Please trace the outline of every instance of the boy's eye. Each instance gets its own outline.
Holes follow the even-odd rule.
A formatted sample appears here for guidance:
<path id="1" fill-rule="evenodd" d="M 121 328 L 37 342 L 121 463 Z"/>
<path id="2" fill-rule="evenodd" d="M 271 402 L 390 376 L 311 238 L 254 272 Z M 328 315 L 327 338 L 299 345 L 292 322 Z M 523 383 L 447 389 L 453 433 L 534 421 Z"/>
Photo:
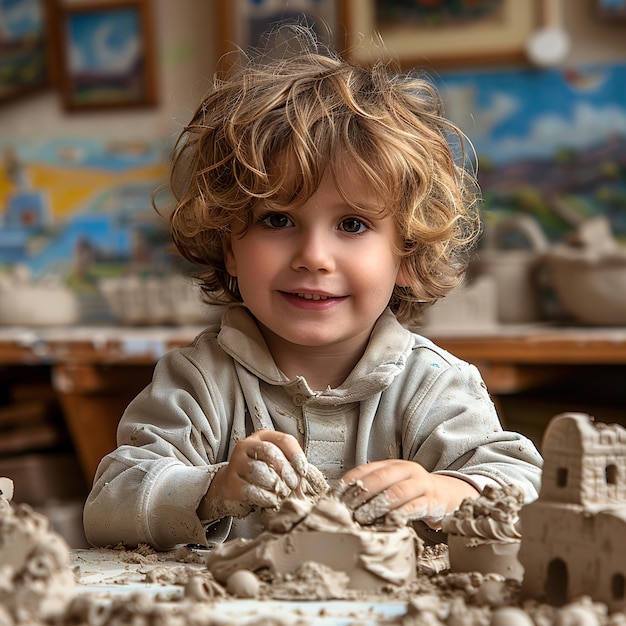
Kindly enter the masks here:
<path id="1" fill-rule="evenodd" d="M 342 221 L 340 225 L 341 230 L 351 234 L 355 234 L 363 232 L 368 228 L 364 222 L 359 219 L 355 218 L 347 218 Z"/>
<path id="2" fill-rule="evenodd" d="M 286 214 L 278 213 L 271 213 L 262 217 L 261 220 L 265 225 L 271 228 L 276 228 L 276 229 L 288 227 L 292 224 L 291 220 Z"/>

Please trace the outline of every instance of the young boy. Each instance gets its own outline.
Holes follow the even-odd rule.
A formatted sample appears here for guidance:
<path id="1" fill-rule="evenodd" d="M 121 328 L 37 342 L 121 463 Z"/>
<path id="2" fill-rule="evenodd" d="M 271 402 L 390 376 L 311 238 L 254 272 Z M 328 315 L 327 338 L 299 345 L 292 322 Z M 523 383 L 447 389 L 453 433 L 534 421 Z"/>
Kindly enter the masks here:
<path id="1" fill-rule="evenodd" d="M 173 239 L 182 256 L 202 267 L 203 288 L 213 301 L 229 303 L 218 326 L 206 329 L 189 347 L 167 353 L 156 366 L 153 381 L 128 407 L 118 428 L 118 448 L 101 461 L 84 513 L 86 536 L 93 545 L 148 543 L 161 550 L 187 542 L 203 544 L 260 533 L 259 511 L 276 507 L 299 485 L 320 492 L 319 470 L 330 484 L 357 482 L 361 488 L 346 490 L 344 496 L 358 521 L 369 525 L 392 511 L 412 519 L 418 529 L 437 528 L 442 517 L 488 484 L 521 486 L 528 500 L 536 498 L 542 460 L 532 443 L 520 434 L 503 431 L 478 371 L 402 325 L 418 318 L 421 311 L 457 286 L 464 274 L 463 254 L 478 236 L 477 191 L 473 178 L 455 161 L 449 141 L 452 136 L 463 146 L 463 134 L 442 117 L 436 91 L 425 80 L 393 73 L 382 62 L 369 69 L 351 65 L 334 54 L 306 51 L 281 59 L 252 61 L 217 80 L 181 136 L 173 160 L 172 187 L 177 203 L 169 221 Z"/>

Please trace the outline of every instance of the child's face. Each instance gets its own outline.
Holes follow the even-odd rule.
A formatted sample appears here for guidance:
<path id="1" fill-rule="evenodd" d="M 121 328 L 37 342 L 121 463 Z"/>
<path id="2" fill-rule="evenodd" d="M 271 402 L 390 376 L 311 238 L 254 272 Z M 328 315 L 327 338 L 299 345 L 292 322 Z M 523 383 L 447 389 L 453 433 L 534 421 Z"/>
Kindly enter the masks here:
<path id="1" fill-rule="evenodd" d="M 311 347 L 332 346 L 354 353 L 364 349 L 374 324 L 388 304 L 401 270 L 401 259 L 396 250 L 401 240 L 394 217 L 372 218 L 380 208 L 362 177 L 344 168 L 338 171 L 342 188 L 349 191 L 354 202 L 373 208 L 371 212 L 358 211 L 347 204 L 335 187 L 332 175 L 327 170 L 317 191 L 304 205 L 288 213 L 268 212 L 262 203 L 254 211 L 255 221 L 244 235 L 233 235 L 225 257 L 228 273 L 237 277 L 240 292 L 244 302 L 260 323 L 271 351 L 275 342 Z"/>

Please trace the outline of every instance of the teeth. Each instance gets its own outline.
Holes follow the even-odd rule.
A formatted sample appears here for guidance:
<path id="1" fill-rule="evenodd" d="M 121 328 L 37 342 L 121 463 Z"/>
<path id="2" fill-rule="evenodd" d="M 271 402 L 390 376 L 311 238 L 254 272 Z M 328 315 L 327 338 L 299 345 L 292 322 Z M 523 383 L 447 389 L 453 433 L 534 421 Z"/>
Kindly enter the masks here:
<path id="1" fill-rule="evenodd" d="M 298 296 L 305 299 L 310 300 L 326 300 L 330 298 L 327 296 L 320 295 L 316 294 L 304 293 L 297 293 Z"/>

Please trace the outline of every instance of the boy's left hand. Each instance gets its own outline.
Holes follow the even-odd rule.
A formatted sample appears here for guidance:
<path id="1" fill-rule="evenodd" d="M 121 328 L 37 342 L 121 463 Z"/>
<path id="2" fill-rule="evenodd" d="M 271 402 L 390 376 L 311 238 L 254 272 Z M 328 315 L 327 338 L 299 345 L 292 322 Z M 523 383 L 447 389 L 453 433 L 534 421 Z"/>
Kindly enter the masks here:
<path id="1" fill-rule="evenodd" d="M 361 524 L 371 524 L 393 511 L 402 519 L 420 519 L 433 528 L 438 528 L 443 517 L 457 508 L 466 497 L 478 497 L 479 493 L 470 483 L 451 476 L 430 473 L 423 466 L 416 462 L 397 459 L 392 459 L 368 463 L 357 467 L 347 472 L 343 478 L 344 488 L 339 497 L 353 510 L 354 519 Z"/>

